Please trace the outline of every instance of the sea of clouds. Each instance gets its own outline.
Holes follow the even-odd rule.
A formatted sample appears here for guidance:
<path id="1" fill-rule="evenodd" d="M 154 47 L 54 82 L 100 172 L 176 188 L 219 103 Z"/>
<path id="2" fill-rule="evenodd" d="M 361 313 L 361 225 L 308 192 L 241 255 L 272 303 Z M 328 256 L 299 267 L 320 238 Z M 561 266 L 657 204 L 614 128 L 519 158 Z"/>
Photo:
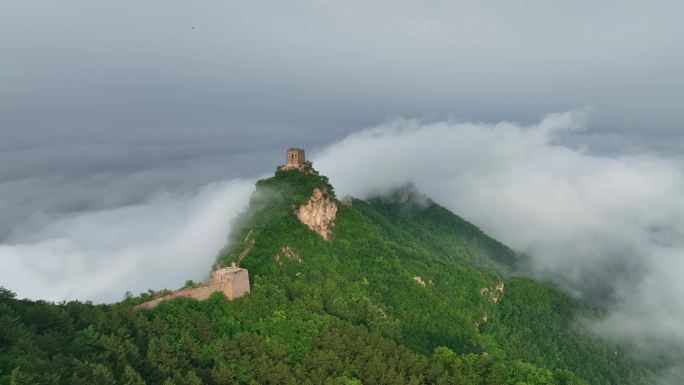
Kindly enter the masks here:
<path id="1" fill-rule="evenodd" d="M 0 244 L 0 270 L 2 274 L 2 285 L 17 292 L 20 297 L 58 301 L 75 299 L 111 302 L 122 299 L 125 292 L 139 293 L 149 289 L 176 288 L 189 279 L 200 281 L 207 278 L 219 250 L 225 245 L 233 217 L 246 206 L 253 184 L 245 179 L 213 183 L 188 193 L 156 193 L 142 203 L 115 208 L 81 212 L 57 217 L 53 221 L 34 226 L 32 232 L 18 235 L 12 243 Z"/>

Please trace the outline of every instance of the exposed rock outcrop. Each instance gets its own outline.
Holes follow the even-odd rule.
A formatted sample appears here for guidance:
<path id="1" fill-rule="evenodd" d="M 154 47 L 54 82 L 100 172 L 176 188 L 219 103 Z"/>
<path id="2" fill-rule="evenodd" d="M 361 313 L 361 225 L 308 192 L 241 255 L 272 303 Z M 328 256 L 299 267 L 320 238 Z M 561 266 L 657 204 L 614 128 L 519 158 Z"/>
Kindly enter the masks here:
<path id="1" fill-rule="evenodd" d="M 331 229 L 334 225 L 337 211 L 337 207 L 335 201 L 325 196 L 324 191 L 316 187 L 313 192 L 307 203 L 299 207 L 295 213 L 299 220 L 306 225 L 312 230 L 318 233 L 324 240 L 329 240 L 331 235 Z"/>
<path id="2" fill-rule="evenodd" d="M 419 276 L 415 276 L 414 275 L 413 280 L 422 286 L 424 286 L 424 287 L 428 285 L 431 286 L 433 285 L 433 281 L 430 279 L 426 281 L 423 277 Z"/>
<path id="3" fill-rule="evenodd" d="M 481 288 L 480 290 L 480 294 L 483 295 L 489 295 L 493 302 L 498 302 L 501 298 L 503 294 L 504 290 L 504 283 L 502 282 L 497 282 L 494 287 L 495 288 Z"/>
<path id="4" fill-rule="evenodd" d="M 283 256 L 282 258 L 281 254 L 286 257 L 295 262 L 300 263 L 302 262 L 301 257 L 289 246 L 284 246 L 281 250 L 281 252 L 275 255 L 274 259 L 279 265 L 282 264 Z"/>

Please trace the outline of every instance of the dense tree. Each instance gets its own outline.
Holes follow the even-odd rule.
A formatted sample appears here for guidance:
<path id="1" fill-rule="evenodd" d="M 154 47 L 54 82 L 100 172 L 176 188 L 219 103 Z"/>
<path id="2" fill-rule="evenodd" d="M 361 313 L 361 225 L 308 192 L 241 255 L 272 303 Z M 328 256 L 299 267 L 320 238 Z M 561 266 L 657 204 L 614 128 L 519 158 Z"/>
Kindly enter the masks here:
<path id="1" fill-rule="evenodd" d="M 327 242 L 296 219 L 292 209 L 306 201 L 315 187 L 323 188 L 328 199 L 336 199 L 328 180 L 310 169 L 306 172 L 278 171 L 275 177 L 259 181 L 249 209 L 242 215 L 228 245 L 219 255 L 218 264 L 234 262 L 250 238 L 255 244 L 241 264 L 250 270 L 252 293 L 231 303 L 218 292 L 202 303 L 179 297 L 152 310 L 136 311 L 133 306 L 165 292 L 150 291 L 137 296 L 128 294 L 122 302 L 105 306 L 76 302 L 58 304 L 17 300 L 12 292 L 0 286 L 0 384 L 115 384 L 119 385 L 276 384 L 328 384 L 332 385 L 385 384 L 523 385 L 646 384 L 657 365 L 632 360 L 623 348 L 584 333 L 578 326 L 581 320 L 601 316 L 601 310 L 590 307 L 549 286 L 514 275 L 524 258 L 470 224 L 408 187 L 384 197 L 339 204 L 332 240 Z M 284 246 L 292 250 L 298 258 L 283 255 Z"/>

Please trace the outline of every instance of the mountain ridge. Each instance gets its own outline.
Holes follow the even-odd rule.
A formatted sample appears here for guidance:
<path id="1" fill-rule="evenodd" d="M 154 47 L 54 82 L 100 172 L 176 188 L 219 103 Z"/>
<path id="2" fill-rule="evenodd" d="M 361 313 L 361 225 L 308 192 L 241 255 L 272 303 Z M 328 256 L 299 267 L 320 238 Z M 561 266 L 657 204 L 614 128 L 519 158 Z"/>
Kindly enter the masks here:
<path id="1" fill-rule="evenodd" d="M 532 321 L 529 317 L 518 314 L 512 306 L 503 314 L 489 303 L 482 291 L 493 293 L 497 284 L 511 279 L 510 290 L 544 290 L 546 296 L 557 296 L 562 305 L 552 304 L 548 306 L 570 306 L 579 308 L 580 315 L 565 311 L 566 320 L 558 319 L 559 327 L 546 333 L 551 334 L 563 329 L 571 330 L 581 318 L 598 316 L 600 311 L 571 298 L 559 290 L 517 275 L 521 264 L 526 263 L 525 257 L 485 234 L 481 230 L 420 193 L 410 184 L 383 196 L 365 199 L 352 199 L 349 205 L 341 203 L 331 245 L 308 238 L 309 244 L 303 245 L 302 240 L 307 239 L 306 231 L 295 238 L 275 240 L 283 242 L 282 247 L 290 247 L 306 262 L 306 253 L 315 250 L 319 253 L 328 248 L 332 259 L 340 255 L 360 257 L 344 260 L 350 267 L 345 279 L 351 282 L 368 280 L 368 277 L 354 277 L 361 271 L 374 272 L 381 278 L 370 284 L 376 284 L 376 298 L 381 305 L 392 309 L 402 309 L 403 316 L 411 319 L 418 318 L 412 311 L 419 313 L 427 309 L 407 309 L 399 298 L 402 289 L 416 289 L 406 284 L 420 280 L 431 283 L 425 290 L 437 290 L 442 284 L 465 297 L 462 301 L 450 301 L 469 309 L 467 317 L 454 314 L 452 319 L 486 333 L 475 338 L 470 331 L 455 332 L 445 337 L 440 344 L 425 343 L 431 338 L 446 332 L 438 325 L 429 326 L 432 320 L 422 318 L 422 322 L 412 322 L 402 332 L 407 335 L 412 330 L 420 330 L 419 336 L 407 337 L 404 343 L 426 354 L 440 345 L 446 345 L 464 354 L 467 350 L 457 344 L 473 344 L 471 350 L 496 355 L 505 353 L 487 352 L 486 348 L 498 346 L 488 338 L 493 335 L 502 340 L 514 333 L 501 325 L 491 326 L 499 316 L 504 317 L 516 316 Z M 257 185 L 271 186 L 279 180 L 287 184 L 290 178 L 297 178 L 301 175 L 318 175 L 294 170 L 284 172 L 300 175 L 277 174 L 272 178 L 261 181 Z M 397 261 L 377 272 L 374 261 L 366 256 L 382 253 L 392 255 Z M 306 196 L 306 191 L 312 191 L 314 183 L 294 186 L 294 196 Z M 304 294 L 295 290 L 300 285 L 286 278 L 282 283 L 287 289 L 292 288 L 293 299 Z M 546 360 L 528 354 L 520 356 L 531 362 L 548 367 Z M 377 238 L 394 239 L 388 251 Z M 583 336 L 589 344 L 603 344 L 594 337 Z M 522 346 L 526 351 L 533 350 L 544 356 L 539 347 Z M 320 187 L 331 189 L 328 180 L 323 178 Z M 445 276 L 442 270 L 448 264 L 452 277 Z M 351 320 L 355 318 L 338 311 L 337 316 Z M 440 302 L 446 294 L 443 290 L 434 301 Z M 291 270 L 289 277 L 296 276 L 303 272 Z M 382 285 L 387 281 L 394 283 L 393 289 Z M 358 247 L 366 247 L 365 254 L 356 252 Z M 458 341 L 452 345 L 445 344 L 445 340 Z M 470 292 L 464 292 L 465 282 L 469 285 Z M 460 282 L 453 282 L 453 275 L 461 278 Z M 421 301 L 417 298 L 409 301 L 413 305 Z M 226 262 L 230 260 L 229 253 L 222 257 Z M 245 260 L 249 269 L 256 267 Z M 263 259 L 255 265 L 268 264 Z M 372 250 L 362 243 L 373 244 Z M 268 255 L 268 247 L 260 254 Z M 406 282 L 397 283 L 397 276 Z M 290 229 L 297 229 L 296 225 L 290 224 Z M 510 346 L 508 354 L 516 350 Z M 282 211 L 287 217 L 287 210 Z"/>
<path id="2" fill-rule="evenodd" d="M 183 297 L 162 303 L 153 310 L 136 311 L 132 307 L 150 298 L 154 293 L 129 298 L 110 306 L 96 306 L 74 302 L 59 305 L 2 298 L 0 327 L 0 383 L 225 384 L 240 383 L 381 384 L 648 384 L 657 365 L 637 362 L 620 346 L 586 333 L 579 327 L 581 321 L 601 316 L 601 310 L 587 305 L 550 286 L 516 275 L 524 257 L 417 191 L 413 186 L 404 186 L 387 195 L 365 199 L 337 200 L 333 186 L 308 163 L 303 168 L 279 169 L 273 177 L 258 181 L 248 208 L 237 219 L 227 247 L 218 254 L 217 267 L 237 262 L 249 270 L 253 292 L 232 302 L 216 293 L 200 303 Z M 325 233 L 301 221 L 296 212 L 313 201 L 333 202 L 337 210 Z M 58 346 L 66 346 L 66 354 L 57 352 Z M 34 339 L 40 350 L 28 345 Z"/>

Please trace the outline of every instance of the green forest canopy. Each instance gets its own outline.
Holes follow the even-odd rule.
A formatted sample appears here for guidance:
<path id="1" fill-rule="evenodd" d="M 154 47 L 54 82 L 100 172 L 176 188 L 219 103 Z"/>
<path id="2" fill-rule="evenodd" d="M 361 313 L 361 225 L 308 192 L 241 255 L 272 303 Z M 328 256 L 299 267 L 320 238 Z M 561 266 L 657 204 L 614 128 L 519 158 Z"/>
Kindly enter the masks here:
<path id="1" fill-rule="evenodd" d="M 239 217 L 227 247 L 219 253 L 217 264 L 227 265 L 238 257 L 248 239 L 254 240 L 254 247 L 240 264 L 250 271 L 252 293 L 231 303 L 216 292 L 209 300 L 198 302 L 183 298 L 165 302 L 152 310 L 139 311 L 132 308 L 157 294 L 152 291 L 107 306 L 74 301 L 60 304 L 15 299 L 12 291 L 0 289 L 0 384 L 402 384 L 651 384 L 651 375 L 667 363 L 661 360 L 637 361 L 622 347 L 583 332 L 580 321 L 602 316 L 602 310 L 581 303 L 553 287 L 515 275 L 525 258 L 408 186 L 383 197 L 339 203 L 332 240 L 326 241 L 295 218 L 292 209 L 306 202 L 315 187 L 322 188 L 329 199 L 336 199 L 332 185 L 309 166 L 304 170 L 277 171 L 274 177 L 259 181 L 248 209 Z M 285 246 L 296 252 L 298 258 L 289 258 L 281 253 Z"/>

